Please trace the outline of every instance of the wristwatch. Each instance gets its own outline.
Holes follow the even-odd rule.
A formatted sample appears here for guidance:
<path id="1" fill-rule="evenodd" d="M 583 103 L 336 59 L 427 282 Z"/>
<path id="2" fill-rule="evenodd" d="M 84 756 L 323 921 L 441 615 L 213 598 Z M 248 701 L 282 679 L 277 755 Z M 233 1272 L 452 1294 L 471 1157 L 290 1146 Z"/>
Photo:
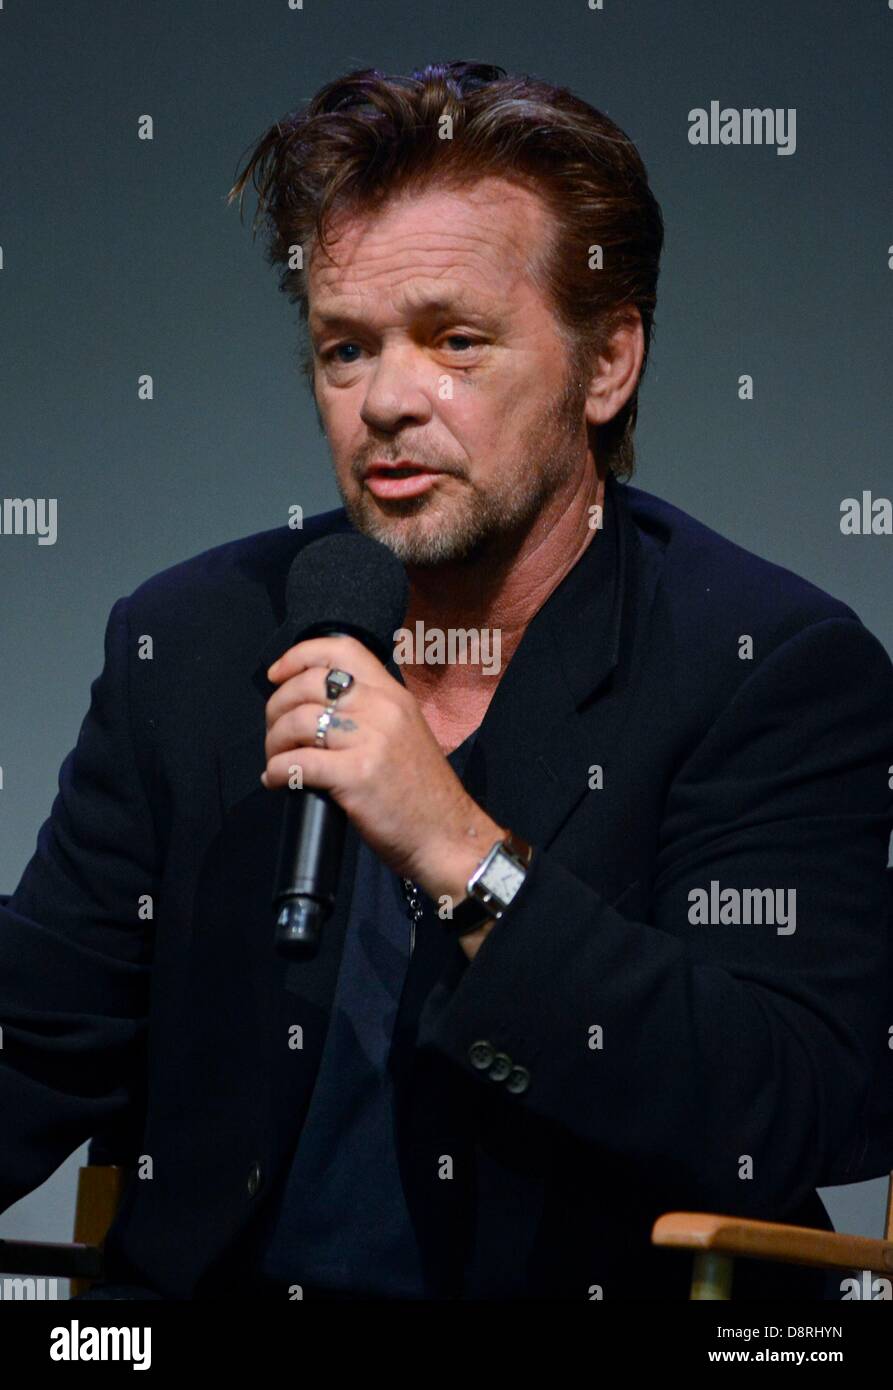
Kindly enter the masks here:
<path id="1" fill-rule="evenodd" d="M 533 847 L 515 832 L 507 831 L 504 837 L 496 842 L 472 874 L 466 885 L 467 896 L 453 910 L 452 927 L 456 935 L 462 936 L 491 921 L 498 920 L 514 898 L 523 883 L 532 858 Z"/>

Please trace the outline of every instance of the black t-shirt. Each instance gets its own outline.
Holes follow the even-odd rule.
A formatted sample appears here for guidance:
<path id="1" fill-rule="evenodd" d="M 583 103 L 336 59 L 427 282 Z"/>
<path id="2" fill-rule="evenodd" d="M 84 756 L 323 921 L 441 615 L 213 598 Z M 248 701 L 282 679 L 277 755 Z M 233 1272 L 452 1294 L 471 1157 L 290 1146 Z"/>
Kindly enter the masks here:
<path id="1" fill-rule="evenodd" d="M 402 1188 L 395 1147 L 393 1081 L 386 1065 L 409 960 L 411 919 L 399 879 L 361 839 L 358 848 L 353 893 L 332 1012 L 315 1088 L 285 1189 L 260 1264 L 261 1277 L 278 1285 L 298 1283 L 306 1289 L 398 1298 L 423 1298 L 426 1294 L 417 1247 Z M 461 778 L 478 730 L 447 756 L 454 770 Z"/>

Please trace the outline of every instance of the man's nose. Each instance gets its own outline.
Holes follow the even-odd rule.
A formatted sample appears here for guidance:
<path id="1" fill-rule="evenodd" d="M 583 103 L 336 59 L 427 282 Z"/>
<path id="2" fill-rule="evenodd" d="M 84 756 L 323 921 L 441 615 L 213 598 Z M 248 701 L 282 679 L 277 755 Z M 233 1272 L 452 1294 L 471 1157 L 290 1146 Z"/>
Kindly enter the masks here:
<path id="1" fill-rule="evenodd" d="M 416 352 L 408 348 L 381 351 L 369 379 L 360 414 L 365 424 L 373 429 L 393 431 L 403 422 L 425 423 L 431 418 L 430 372 Z"/>

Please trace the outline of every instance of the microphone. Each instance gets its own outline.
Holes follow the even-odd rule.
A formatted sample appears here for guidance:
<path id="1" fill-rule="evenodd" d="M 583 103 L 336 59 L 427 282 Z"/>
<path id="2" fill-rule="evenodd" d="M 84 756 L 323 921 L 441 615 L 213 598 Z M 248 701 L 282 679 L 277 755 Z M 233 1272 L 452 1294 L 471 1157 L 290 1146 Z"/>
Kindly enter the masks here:
<path id="1" fill-rule="evenodd" d="M 304 547 L 291 564 L 286 587 L 287 614 L 295 633 L 292 644 L 312 637 L 349 635 L 359 640 L 385 664 L 392 658 L 394 631 L 404 623 L 410 589 L 403 565 L 386 546 L 361 533 L 343 533 L 322 538 Z M 346 814 L 327 792 L 315 788 L 287 789 L 273 898 L 276 950 L 282 955 L 309 959 L 318 951 L 322 927 L 331 914 L 338 888 L 346 825 Z"/>

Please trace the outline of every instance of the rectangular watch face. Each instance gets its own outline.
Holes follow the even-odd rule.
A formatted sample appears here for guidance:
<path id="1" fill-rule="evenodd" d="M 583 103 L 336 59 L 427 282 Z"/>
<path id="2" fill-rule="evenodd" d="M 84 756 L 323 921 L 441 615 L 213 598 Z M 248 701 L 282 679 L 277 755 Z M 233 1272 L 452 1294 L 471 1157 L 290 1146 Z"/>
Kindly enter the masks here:
<path id="1" fill-rule="evenodd" d="M 525 871 L 517 865 L 504 853 L 498 852 L 478 883 L 505 905 L 511 901 L 523 881 Z"/>

